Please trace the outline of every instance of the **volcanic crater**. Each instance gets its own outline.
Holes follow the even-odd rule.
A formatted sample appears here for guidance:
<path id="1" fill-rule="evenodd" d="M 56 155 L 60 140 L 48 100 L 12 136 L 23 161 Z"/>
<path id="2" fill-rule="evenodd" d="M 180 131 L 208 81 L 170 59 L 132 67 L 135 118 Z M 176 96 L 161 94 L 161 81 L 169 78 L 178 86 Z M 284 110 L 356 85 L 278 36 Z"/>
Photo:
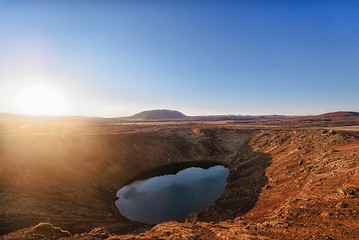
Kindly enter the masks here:
<path id="1" fill-rule="evenodd" d="M 120 123 L 100 120 L 85 121 L 77 119 L 56 121 L 44 119 L 41 125 L 19 128 L 22 123 L 6 123 L 1 135 L 0 190 L 0 227 L 1 239 L 12 239 L 23 238 L 42 239 L 41 234 L 47 239 L 58 239 L 60 235 L 64 239 L 110 238 L 115 239 L 183 239 L 217 239 L 296 238 L 325 237 L 354 239 L 359 236 L 358 226 L 359 139 L 356 131 L 336 131 L 334 126 L 318 127 L 298 127 L 293 124 L 301 121 L 292 119 L 276 120 L 260 120 L 252 122 L 224 121 L 193 121 Z M 209 167 L 218 164 L 225 165 L 230 171 L 227 186 L 220 198 L 206 210 L 183 221 L 167 222 L 154 226 L 132 222 L 122 217 L 115 205 L 117 190 L 135 179 L 143 179 L 157 171 L 175 172 L 187 166 Z M 44 229 L 50 233 L 46 234 L 39 233 Z M 34 226 L 42 221 L 41 226 Z M 51 233 L 57 238 L 50 238 Z"/>

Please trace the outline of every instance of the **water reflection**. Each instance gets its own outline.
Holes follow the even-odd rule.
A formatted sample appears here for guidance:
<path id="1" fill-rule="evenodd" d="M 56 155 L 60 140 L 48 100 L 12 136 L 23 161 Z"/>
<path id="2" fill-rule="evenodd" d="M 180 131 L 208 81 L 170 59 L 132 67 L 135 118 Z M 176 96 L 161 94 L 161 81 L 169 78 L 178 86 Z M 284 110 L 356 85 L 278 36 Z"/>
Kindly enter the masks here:
<path id="1" fill-rule="evenodd" d="M 182 219 L 193 213 L 199 213 L 211 205 L 221 194 L 225 188 L 229 174 L 229 170 L 223 166 L 216 166 L 206 169 L 195 167 L 188 168 L 181 171 L 174 175 L 167 175 L 150 178 L 146 180 L 137 181 L 123 187 L 117 193 L 118 200 L 115 203 L 121 214 L 131 220 L 149 224 L 159 223 L 165 221 Z"/>

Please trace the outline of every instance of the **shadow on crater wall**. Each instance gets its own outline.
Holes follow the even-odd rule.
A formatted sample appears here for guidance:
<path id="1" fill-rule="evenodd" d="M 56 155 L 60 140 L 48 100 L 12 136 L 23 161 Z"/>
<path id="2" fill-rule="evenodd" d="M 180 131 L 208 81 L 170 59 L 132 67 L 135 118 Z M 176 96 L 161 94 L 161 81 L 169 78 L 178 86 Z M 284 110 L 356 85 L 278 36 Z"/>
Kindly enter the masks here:
<path id="1" fill-rule="evenodd" d="M 235 218 L 244 214 L 253 208 L 258 199 L 262 189 L 267 184 L 266 169 L 270 164 L 271 160 L 270 154 L 255 151 L 254 152 L 248 141 L 240 147 L 240 151 L 234 156 L 232 161 L 228 163 L 230 170 L 230 175 L 228 179 L 228 183 L 226 189 L 218 201 L 205 212 L 199 216 L 203 220 L 217 221 Z"/>
<path id="2" fill-rule="evenodd" d="M 222 164 L 230 169 L 230 174 L 226 189 L 215 203 L 199 215 L 200 220 L 205 221 L 219 221 L 229 219 L 233 219 L 244 214 L 253 208 L 258 199 L 262 189 L 267 184 L 266 169 L 270 164 L 272 155 L 257 151 L 254 151 L 251 145 L 252 140 L 257 135 L 257 131 L 244 130 L 236 131 L 225 129 L 202 129 L 203 136 L 198 137 L 197 142 L 189 141 L 188 137 L 184 137 L 176 134 L 171 136 L 167 143 L 172 147 L 165 150 L 170 150 L 173 155 L 171 159 L 175 162 L 167 165 L 150 168 L 142 172 L 130 181 L 163 174 L 162 170 L 174 173 L 183 168 L 193 166 L 208 167 L 219 164 Z M 197 159 L 197 161 L 188 161 L 188 159 Z"/>

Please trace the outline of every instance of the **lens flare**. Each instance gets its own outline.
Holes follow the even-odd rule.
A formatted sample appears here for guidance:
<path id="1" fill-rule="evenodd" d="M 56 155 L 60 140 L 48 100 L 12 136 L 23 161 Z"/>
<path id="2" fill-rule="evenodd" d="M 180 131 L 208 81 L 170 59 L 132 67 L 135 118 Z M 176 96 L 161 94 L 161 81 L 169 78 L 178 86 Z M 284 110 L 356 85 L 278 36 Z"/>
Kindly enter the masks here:
<path id="1" fill-rule="evenodd" d="M 19 109 L 21 113 L 25 114 L 36 115 L 60 115 L 65 113 L 66 109 L 66 104 L 61 94 L 53 89 L 43 86 L 35 86 L 37 87 L 32 87 L 24 90 L 19 93 L 16 97 L 16 102 Z"/>

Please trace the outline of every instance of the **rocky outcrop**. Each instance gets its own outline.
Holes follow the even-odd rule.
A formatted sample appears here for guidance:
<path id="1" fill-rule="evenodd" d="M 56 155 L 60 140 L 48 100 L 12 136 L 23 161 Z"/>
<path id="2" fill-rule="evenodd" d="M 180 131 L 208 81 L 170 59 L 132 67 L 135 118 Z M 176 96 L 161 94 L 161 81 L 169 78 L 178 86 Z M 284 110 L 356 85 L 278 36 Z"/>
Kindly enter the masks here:
<path id="1" fill-rule="evenodd" d="M 0 238 L 4 240 L 11 239 L 30 239 L 34 240 L 41 239 L 56 240 L 62 238 L 71 236 L 70 235 L 70 233 L 58 227 L 56 227 L 49 223 L 40 223 L 35 226 L 29 228 L 23 229 L 14 233 L 1 237 Z"/>

